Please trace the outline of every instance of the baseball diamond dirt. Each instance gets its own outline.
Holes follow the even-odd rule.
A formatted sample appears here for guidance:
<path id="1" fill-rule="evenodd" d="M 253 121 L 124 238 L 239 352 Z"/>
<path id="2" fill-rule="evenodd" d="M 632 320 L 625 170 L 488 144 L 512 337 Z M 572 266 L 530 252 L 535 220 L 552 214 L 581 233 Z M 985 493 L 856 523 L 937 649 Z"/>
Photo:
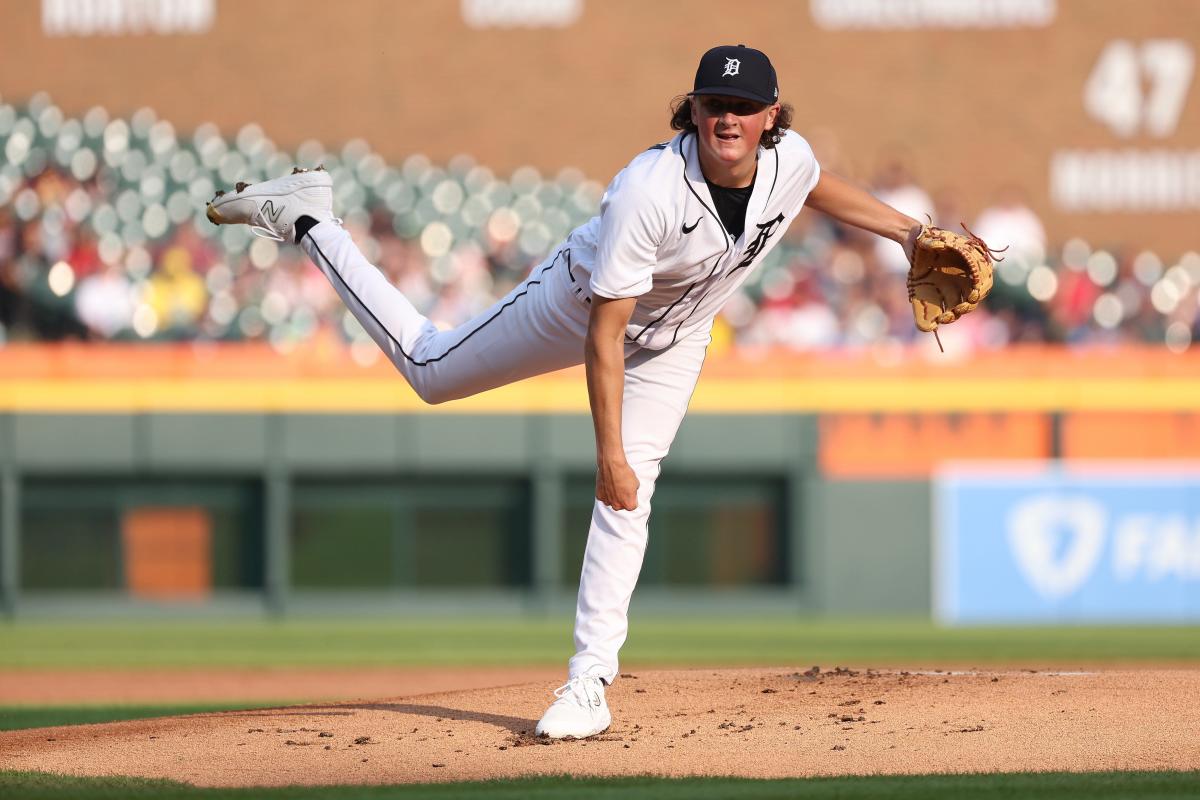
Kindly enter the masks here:
<path id="1" fill-rule="evenodd" d="M 1200 671 L 1159 669 L 1083 671 L 888 671 L 806 668 L 626 672 L 609 691 L 615 719 L 607 733 L 585 741 L 536 739 L 531 733 L 545 703 L 545 685 L 534 684 L 91 725 L 25 730 L 0 734 L 0 764 L 4 769 L 166 778 L 206 786 L 372 784 L 491 779 L 541 774 L 784 777 L 866 774 L 916 774 L 1006 771 L 1194 770 L 1200 767 Z"/>

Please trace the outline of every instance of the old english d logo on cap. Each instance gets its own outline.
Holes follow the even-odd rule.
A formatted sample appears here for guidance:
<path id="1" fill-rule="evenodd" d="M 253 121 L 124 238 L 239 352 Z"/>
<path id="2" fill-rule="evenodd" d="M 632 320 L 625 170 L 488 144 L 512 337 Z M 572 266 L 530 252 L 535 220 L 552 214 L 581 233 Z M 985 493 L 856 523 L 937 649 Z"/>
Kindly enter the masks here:
<path id="1" fill-rule="evenodd" d="M 716 94 L 742 98 L 765 104 L 773 104 L 778 98 L 778 89 L 776 73 L 768 57 L 760 51 L 743 45 L 727 46 L 714 47 L 702 56 L 696 74 L 692 95 Z"/>

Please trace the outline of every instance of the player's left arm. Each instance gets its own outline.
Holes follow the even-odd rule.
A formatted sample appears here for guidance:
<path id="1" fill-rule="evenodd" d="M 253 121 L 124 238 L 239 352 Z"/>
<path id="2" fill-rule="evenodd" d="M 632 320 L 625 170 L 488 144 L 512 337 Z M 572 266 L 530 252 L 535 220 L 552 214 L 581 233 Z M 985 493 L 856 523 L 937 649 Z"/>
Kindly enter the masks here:
<path id="1" fill-rule="evenodd" d="M 912 260 L 914 244 L 922 228 L 921 223 L 877 199 L 872 195 L 831 172 L 822 171 L 816 184 L 809 194 L 805 204 L 842 222 L 893 240 L 902 245 L 907 256 Z"/>

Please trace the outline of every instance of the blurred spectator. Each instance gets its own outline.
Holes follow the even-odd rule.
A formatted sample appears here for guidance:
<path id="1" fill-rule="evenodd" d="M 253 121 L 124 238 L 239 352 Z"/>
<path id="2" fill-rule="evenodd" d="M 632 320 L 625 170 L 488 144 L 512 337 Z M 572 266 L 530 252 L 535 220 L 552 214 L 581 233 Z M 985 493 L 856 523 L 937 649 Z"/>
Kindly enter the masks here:
<path id="1" fill-rule="evenodd" d="M 158 267 L 151 275 L 145 286 L 142 300 L 153 313 L 157 323 L 156 327 L 168 335 L 176 334 L 181 338 L 190 338 L 194 336 L 196 324 L 207 305 L 208 298 L 204 283 L 193 270 L 192 253 L 185 247 L 173 244 L 162 251 Z"/>
<path id="2" fill-rule="evenodd" d="M 134 312 L 133 290 L 120 265 L 111 265 L 82 279 L 75 293 L 75 310 L 79 318 L 94 338 L 108 339 L 115 338 L 128 328 Z"/>
<path id="3" fill-rule="evenodd" d="M 1007 248 L 1003 256 L 1006 261 L 1020 262 L 1024 273 L 1045 261 L 1047 241 L 1044 225 L 1034 211 L 1026 204 L 1023 193 L 1018 187 L 1010 185 L 1001 189 L 997 194 L 995 203 L 982 211 L 972 226 L 972 231 L 986 242 L 997 247 Z"/>
<path id="4" fill-rule="evenodd" d="M 922 222 L 933 218 L 936 211 L 933 201 L 925 190 L 918 185 L 900 156 L 894 156 L 887 159 L 878 171 L 874 180 L 873 192 L 877 198 L 907 215 Z M 877 258 L 885 270 L 898 273 L 906 273 L 909 265 L 903 249 L 890 240 L 878 238 L 875 244 Z"/>

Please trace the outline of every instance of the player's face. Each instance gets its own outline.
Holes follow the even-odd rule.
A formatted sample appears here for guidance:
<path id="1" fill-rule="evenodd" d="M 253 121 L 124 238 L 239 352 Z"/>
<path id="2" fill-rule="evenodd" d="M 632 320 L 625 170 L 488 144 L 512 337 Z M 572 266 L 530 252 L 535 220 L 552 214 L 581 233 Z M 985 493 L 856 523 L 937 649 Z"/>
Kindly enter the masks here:
<path id="1" fill-rule="evenodd" d="M 766 105 L 737 97 L 718 95 L 700 95 L 692 98 L 692 121 L 696 126 L 701 147 L 709 156 L 729 165 L 755 158 L 762 132 L 773 126 L 779 105 Z"/>

